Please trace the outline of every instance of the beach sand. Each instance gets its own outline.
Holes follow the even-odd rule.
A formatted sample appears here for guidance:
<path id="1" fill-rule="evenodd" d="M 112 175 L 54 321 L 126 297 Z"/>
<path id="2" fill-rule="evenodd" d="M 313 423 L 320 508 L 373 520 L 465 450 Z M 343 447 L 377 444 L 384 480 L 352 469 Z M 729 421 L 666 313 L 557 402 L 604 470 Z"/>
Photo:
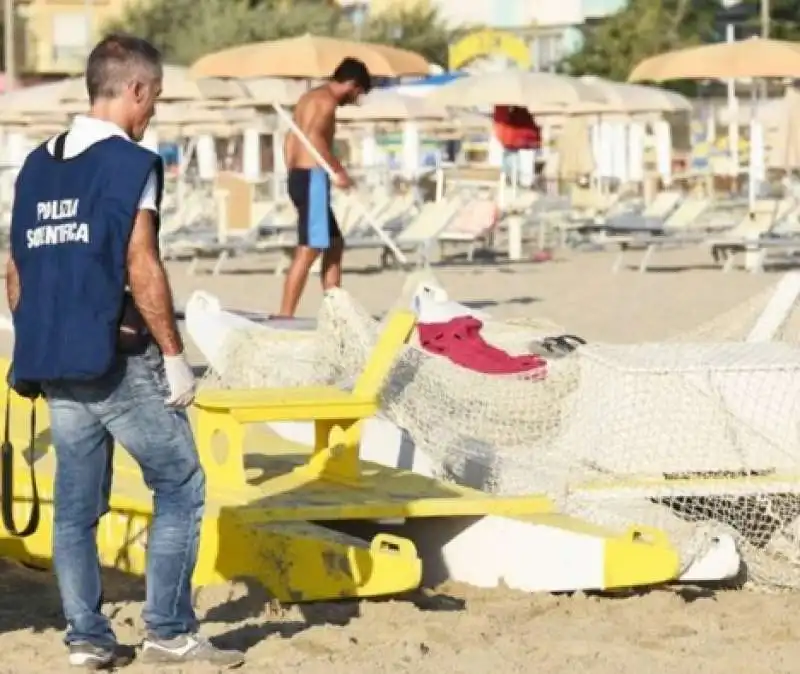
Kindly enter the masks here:
<path id="1" fill-rule="evenodd" d="M 224 644 L 248 649 L 248 662 L 241 671 L 312 674 L 343 673 L 488 674 L 586 672 L 601 674 L 681 672 L 701 674 L 791 673 L 800 669 L 800 594 L 763 594 L 748 590 L 663 589 L 636 596 L 613 597 L 528 595 L 503 589 L 485 590 L 450 584 L 392 600 L 334 603 L 272 610 L 257 589 L 236 585 L 198 590 L 197 605 L 206 633 Z M 610 273 L 612 257 L 606 253 L 566 253 L 544 264 L 449 266 L 435 272 L 453 298 L 499 317 L 546 316 L 589 340 L 628 341 L 659 339 L 685 331 L 761 292 L 778 279 L 776 274 L 719 273 L 701 250 L 660 253 L 653 273 Z M 68 669 L 61 639 L 63 622 L 52 574 L 26 569 L 10 561 L 0 563 L 0 672 L 58 672 Z M 266 260 L 253 257 L 230 261 L 223 276 L 186 275 L 186 264 L 169 264 L 179 307 L 196 288 L 218 295 L 228 307 L 267 311 L 278 309 L 282 279 L 268 273 Z M 381 312 L 394 302 L 406 278 L 401 272 L 376 272 L 377 253 L 359 252 L 350 256 L 344 286 L 372 312 Z M 123 643 L 138 643 L 142 636 L 142 581 L 108 573 L 107 608 Z M 317 279 L 312 278 L 299 313 L 313 317 L 321 299 Z M 131 672 L 179 671 L 133 664 Z M 3 334 L 0 346 L 7 354 L 11 341 Z M 212 672 L 216 669 L 197 666 L 183 671 Z"/>

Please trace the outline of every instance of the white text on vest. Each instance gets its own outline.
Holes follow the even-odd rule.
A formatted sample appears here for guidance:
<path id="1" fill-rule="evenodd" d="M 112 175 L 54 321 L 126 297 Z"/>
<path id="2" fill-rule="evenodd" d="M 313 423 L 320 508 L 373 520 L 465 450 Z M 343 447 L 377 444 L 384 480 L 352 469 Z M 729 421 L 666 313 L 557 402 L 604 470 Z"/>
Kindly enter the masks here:
<path id="1" fill-rule="evenodd" d="M 89 231 L 88 224 L 73 221 L 54 224 L 41 224 L 27 231 L 27 247 L 32 248 L 69 243 L 78 243 L 89 244 Z M 79 199 L 66 199 L 37 202 L 37 221 L 42 222 L 64 220 L 77 217 Z"/>

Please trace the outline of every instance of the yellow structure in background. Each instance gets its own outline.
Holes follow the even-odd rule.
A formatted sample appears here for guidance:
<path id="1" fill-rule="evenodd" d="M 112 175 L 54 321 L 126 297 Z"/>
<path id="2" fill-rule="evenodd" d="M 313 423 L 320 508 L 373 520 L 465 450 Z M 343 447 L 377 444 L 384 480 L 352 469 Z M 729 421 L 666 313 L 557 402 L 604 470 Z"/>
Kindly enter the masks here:
<path id="1" fill-rule="evenodd" d="M 106 24 L 121 15 L 127 5 L 132 4 L 138 0 L 16 0 L 16 37 L 19 47 L 17 51 L 19 60 L 18 67 L 23 74 L 54 75 L 76 74 L 83 71 L 86 56 Z"/>
<path id="2" fill-rule="evenodd" d="M 456 70 L 478 58 L 495 55 L 505 56 L 523 70 L 529 70 L 532 66 L 529 46 L 523 39 L 512 33 L 504 31 L 486 29 L 474 32 L 469 34 L 449 47 L 448 64 L 450 70 Z"/>

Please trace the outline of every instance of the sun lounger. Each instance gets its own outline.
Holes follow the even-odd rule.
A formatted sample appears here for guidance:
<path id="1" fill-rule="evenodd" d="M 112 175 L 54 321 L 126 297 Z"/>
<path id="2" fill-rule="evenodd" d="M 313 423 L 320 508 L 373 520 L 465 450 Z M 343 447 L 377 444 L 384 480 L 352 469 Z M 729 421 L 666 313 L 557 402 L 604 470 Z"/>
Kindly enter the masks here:
<path id="1" fill-rule="evenodd" d="M 795 202 L 784 216 L 779 220 L 767 231 L 760 234 L 756 240 L 747 240 L 741 248 L 735 250 L 726 261 L 729 268 L 732 266 L 735 253 L 740 252 L 751 253 L 753 257 L 749 266 L 750 270 L 755 273 L 763 271 L 768 256 L 772 253 L 780 253 L 785 257 L 795 257 L 800 251 L 800 202 Z"/>
<path id="2" fill-rule="evenodd" d="M 279 209 L 279 203 L 272 201 L 255 201 L 255 186 L 241 175 L 228 172 L 219 172 L 215 182 L 215 194 L 217 206 L 216 227 L 209 231 L 200 230 L 187 232 L 164 243 L 163 254 L 165 258 L 191 258 L 191 263 L 187 270 L 188 275 L 194 274 L 200 259 L 206 257 L 216 257 L 212 274 L 219 274 L 226 260 L 239 253 L 262 249 L 266 246 L 280 247 L 284 242 L 280 236 L 264 239 L 260 230 Z"/>
<path id="3" fill-rule="evenodd" d="M 715 261 L 720 259 L 724 261 L 722 270 L 726 272 L 732 269 L 736 253 L 745 251 L 749 246 L 757 245 L 759 238 L 783 221 L 794 206 L 794 202 L 788 199 L 778 201 L 772 200 L 758 200 L 755 204 L 753 210 L 742 215 L 739 221 L 726 227 L 717 221 L 705 219 L 704 211 L 694 219 L 704 226 L 686 226 L 671 234 L 666 228 L 662 235 L 649 237 L 635 237 L 618 241 L 622 248 L 646 247 L 646 252 L 639 266 L 639 271 L 646 271 L 655 248 L 684 247 L 688 245 L 706 245 L 711 251 Z M 621 269 L 623 250 L 614 262 L 614 271 Z"/>
<path id="4" fill-rule="evenodd" d="M 430 248 L 436 241 L 439 234 L 447 228 L 462 206 L 464 201 L 460 195 L 448 197 L 437 202 L 427 202 L 423 204 L 419 212 L 403 230 L 395 237 L 395 243 L 403 250 L 417 252 L 417 266 L 427 266 L 430 260 Z"/>
<path id="5" fill-rule="evenodd" d="M 708 246 L 715 261 L 723 260 L 722 272 L 728 272 L 732 270 L 739 253 L 756 253 L 753 271 L 758 271 L 763 261 L 763 255 L 759 253 L 764 249 L 762 243 L 773 229 L 779 228 L 790 215 L 797 210 L 799 204 L 792 199 L 787 198 L 780 200 L 757 200 L 752 210 L 732 229 L 725 232 L 721 235 L 708 238 L 703 243 Z"/>
<path id="6" fill-rule="evenodd" d="M 539 231 L 539 249 L 545 249 L 550 231 L 556 231 L 558 235 L 558 244 L 562 247 L 566 246 L 571 235 L 578 234 L 581 240 L 588 240 L 590 236 L 605 229 L 605 223 L 614 218 L 632 212 L 636 207 L 637 201 L 620 192 L 610 194 L 591 189 L 574 190 L 568 209 L 553 209 L 537 214 L 536 221 Z"/>
<path id="7" fill-rule="evenodd" d="M 489 199 L 477 199 L 467 201 L 450 222 L 436 237 L 440 245 L 440 249 L 443 255 L 446 244 L 460 243 L 468 245 L 467 258 L 469 262 L 473 261 L 476 248 L 478 244 L 485 241 L 493 233 L 498 222 L 498 210 L 494 201 Z"/>
<path id="8" fill-rule="evenodd" d="M 658 193 L 650 204 L 646 205 L 642 211 L 637 213 L 626 213 L 609 219 L 601 226 L 606 232 L 614 232 L 657 231 L 664 228 L 664 224 L 669 216 L 678 208 L 683 198 L 682 194 L 677 191 L 668 190 Z"/>
<path id="9" fill-rule="evenodd" d="M 656 249 L 674 243 L 694 234 L 702 236 L 706 233 L 699 230 L 691 231 L 711 206 L 711 200 L 704 198 L 687 197 L 664 221 L 660 230 L 649 235 L 633 235 L 621 236 L 609 235 L 607 240 L 615 244 L 620 248 L 612 266 L 612 271 L 617 272 L 622 268 L 625 253 L 629 250 L 636 248 L 646 248 L 639 266 L 639 272 L 645 272 Z"/>

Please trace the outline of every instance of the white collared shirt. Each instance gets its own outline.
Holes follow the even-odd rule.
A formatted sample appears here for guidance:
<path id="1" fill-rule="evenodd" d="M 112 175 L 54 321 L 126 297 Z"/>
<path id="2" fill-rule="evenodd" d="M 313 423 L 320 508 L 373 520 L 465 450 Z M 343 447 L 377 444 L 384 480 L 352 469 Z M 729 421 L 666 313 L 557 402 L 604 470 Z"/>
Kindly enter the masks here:
<path id="1" fill-rule="evenodd" d="M 130 140 L 126 133 L 113 122 L 98 119 L 83 115 L 77 115 L 68 131 L 65 141 L 64 150 L 64 158 L 71 158 L 81 153 L 94 144 L 111 137 L 118 136 Z M 155 172 L 151 170 L 144 187 L 138 205 L 138 210 L 149 210 L 157 212 L 157 180 Z M 48 141 L 47 147 L 49 152 L 54 154 L 55 137 Z"/>

